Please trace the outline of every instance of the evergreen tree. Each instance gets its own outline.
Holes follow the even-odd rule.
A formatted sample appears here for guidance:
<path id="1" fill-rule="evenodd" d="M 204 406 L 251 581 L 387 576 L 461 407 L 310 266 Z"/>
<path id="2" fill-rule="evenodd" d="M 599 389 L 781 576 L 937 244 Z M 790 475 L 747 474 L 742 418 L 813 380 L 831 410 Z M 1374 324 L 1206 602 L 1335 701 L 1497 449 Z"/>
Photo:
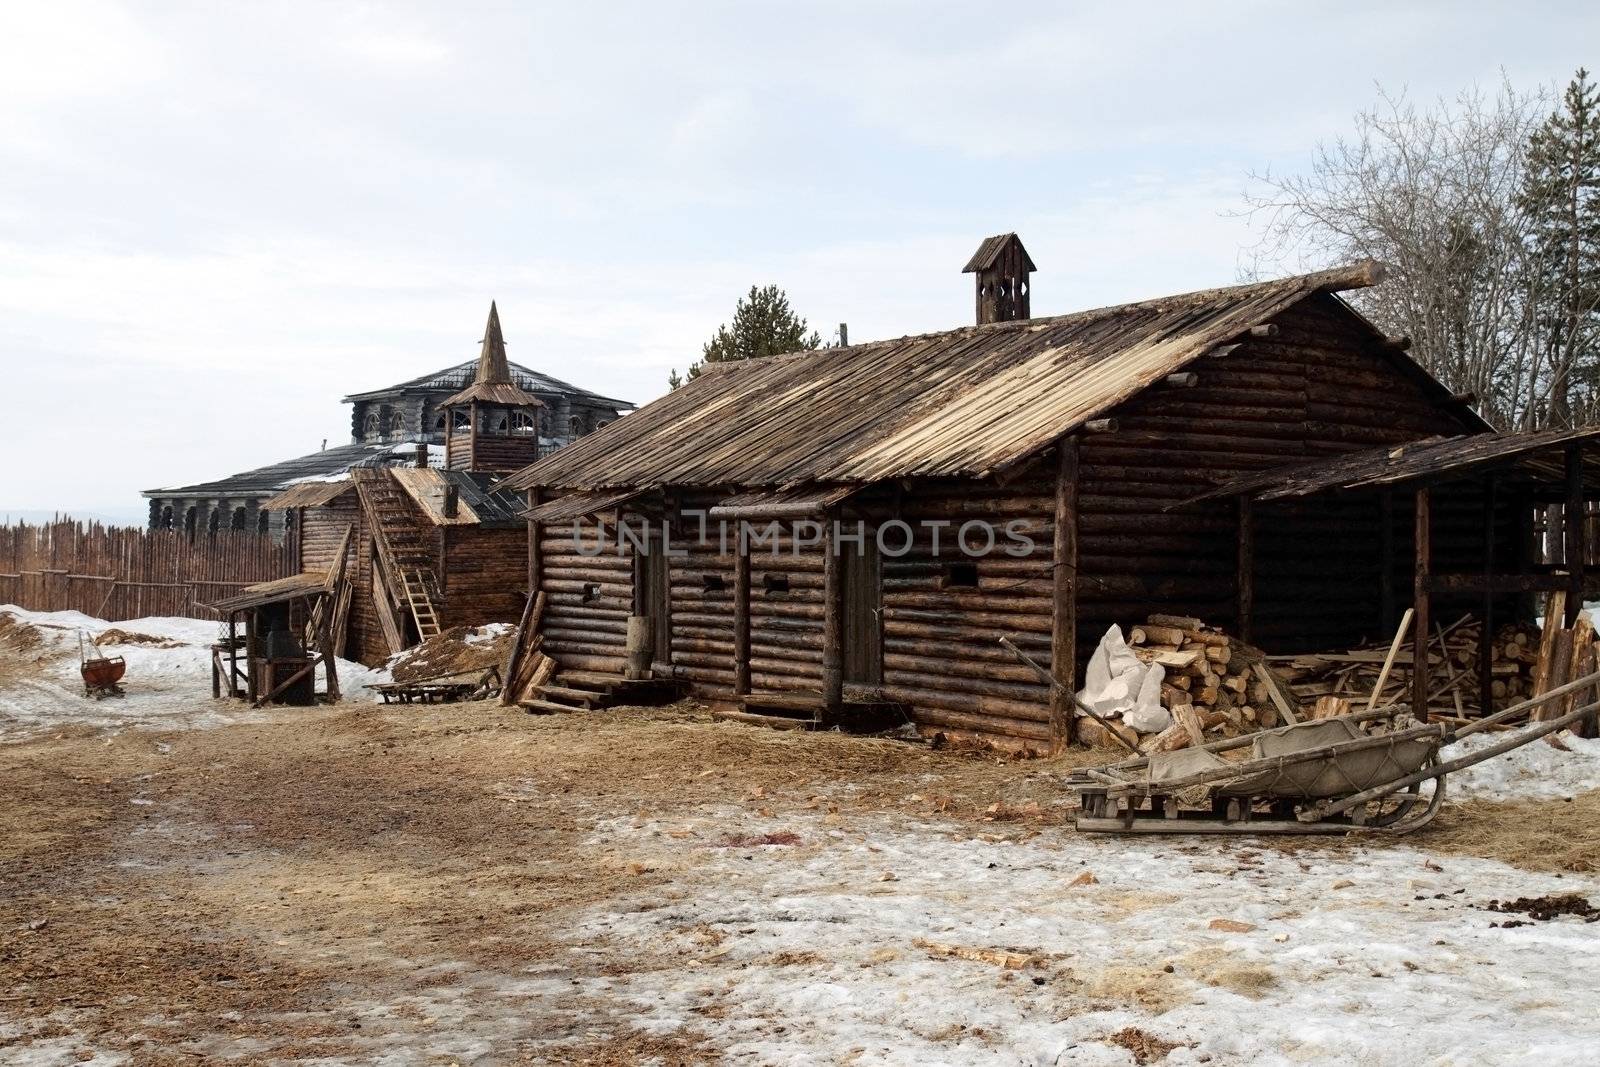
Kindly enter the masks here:
<path id="1" fill-rule="evenodd" d="M 1525 176 L 1518 204 L 1529 216 L 1531 270 L 1538 295 L 1534 311 L 1544 362 L 1547 425 L 1563 427 L 1593 420 L 1600 412 L 1600 95 L 1585 69 L 1580 69 L 1565 91 L 1559 107 L 1536 130 L 1528 142 Z"/>
<path id="2" fill-rule="evenodd" d="M 774 284 L 763 287 L 752 286 L 748 294 L 738 301 L 732 321 L 719 326 L 713 338 L 704 345 L 701 359 L 691 365 L 682 377 L 674 369 L 669 375 L 669 387 L 675 389 L 685 381 L 699 376 L 705 364 L 755 358 L 821 347 L 821 336 L 814 330 L 808 331 L 807 321 L 793 312 L 786 293 Z"/>

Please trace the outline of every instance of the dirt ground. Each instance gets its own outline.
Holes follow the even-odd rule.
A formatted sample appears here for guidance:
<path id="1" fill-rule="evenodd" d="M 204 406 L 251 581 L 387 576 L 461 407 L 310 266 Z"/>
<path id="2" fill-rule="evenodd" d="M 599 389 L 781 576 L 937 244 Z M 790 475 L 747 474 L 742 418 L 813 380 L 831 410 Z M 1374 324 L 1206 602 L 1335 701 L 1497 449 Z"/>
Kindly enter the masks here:
<path id="1" fill-rule="evenodd" d="M 332 1059 L 353 1062 L 545 1062 L 605 1064 L 718 1062 L 718 1051 L 688 1027 L 661 1036 L 631 1027 L 629 1006 L 597 994 L 591 978 L 684 966 L 681 951 L 644 952 L 570 934 L 572 916 L 615 893 L 667 892 L 671 874 L 591 835 L 599 819 L 671 820 L 728 806 L 829 818 L 871 811 L 964 826 L 984 837 L 1065 833 L 1066 798 L 1055 779 L 1068 763 L 1106 761 L 1105 752 L 1033 763 L 896 741 L 773 732 L 712 721 L 693 706 L 542 717 L 471 705 L 282 711 L 266 722 L 171 732 L 70 730 L 0 750 L 0 1062 L 192 1062 Z M 1507 860 L 1537 870 L 1592 870 L 1600 845 L 1600 793 L 1522 807 L 1504 819 L 1489 805 L 1456 805 L 1409 845 Z M 1281 848 L 1340 850 L 1341 843 L 1288 843 Z M 1559 848 L 1547 840 L 1560 819 Z"/>

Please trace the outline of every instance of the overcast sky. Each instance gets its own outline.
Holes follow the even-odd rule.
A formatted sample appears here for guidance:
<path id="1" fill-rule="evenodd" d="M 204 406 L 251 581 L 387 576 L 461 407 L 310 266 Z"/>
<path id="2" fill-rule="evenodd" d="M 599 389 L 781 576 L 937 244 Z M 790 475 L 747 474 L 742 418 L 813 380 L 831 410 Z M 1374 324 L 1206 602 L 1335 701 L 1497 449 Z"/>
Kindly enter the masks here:
<path id="1" fill-rule="evenodd" d="M 511 359 L 582 386 L 642 403 L 659 394 L 752 283 L 778 283 L 826 338 L 845 320 L 856 341 L 963 325 L 972 316 L 971 280 L 958 271 L 983 235 L 1017 229 L 1038 265 L 1032 311 L 1051 314 L 1233 281 L 1252 236 L 1236 212 L 1251 169 L 1302 167 L 1317 141 L 1339 135 L 1382 83 L 1425 99 L 1507 76 L 1525 89 L 1600 63 L 1600 5 L 1425 3 L 1088 3 L 588 4 L 77 3 L 0 0 L 0 357 L 12 444 L 0 473 L 0 510 L 65 508 L 140 516 L 139 490 L 221 476 L 349 439 L 347 392 L 375 388 L 473 357 L 490 298 L 498 300 Z"/>

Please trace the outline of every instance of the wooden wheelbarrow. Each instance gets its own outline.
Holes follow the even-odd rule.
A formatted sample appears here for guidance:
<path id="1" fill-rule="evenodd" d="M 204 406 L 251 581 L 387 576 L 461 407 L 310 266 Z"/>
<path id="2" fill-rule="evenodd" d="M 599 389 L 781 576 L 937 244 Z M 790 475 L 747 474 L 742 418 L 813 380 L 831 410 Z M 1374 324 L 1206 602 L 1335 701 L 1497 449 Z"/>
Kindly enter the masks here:
<path id="1" fill-rule="evenodd" d="M 1600 701 L 1592 701 L 1548 721 L 1538 722 L 1483 750 L 1441 761 L 1440 750 L 1456 741 L 1577 693 L 1600 684 L 1599 671 L 1455 729 L 1444 723 L 1412 726 L 1366 735 L 1361 725 L 1391 719 L 1412 710 L 1403 702 L 1165 753 L 1145 754 L 1106 767 L 1074 770 L 1065 779 L 1080 803 L 1075 828 L 1093 832 L 1142 833 L 1334 834 L 1365 830 L 1406 833 L 1424 826 L 1436 816 L 1444 800 L 1446 775 L 1503 754 L 1575 724 L 1600 710 Z M 1002 638 L 1002 644 L 1058 688 L 1051 675 Z M 1244 759 L 1230 761 L 1221 754 L 1249 747 Z"/>
<path id="2" fill-rule="evenodd" d="M 120 684 L 126 669 L 125 659 L 121 656 L 111 657 L 96 656 L 88 658 L 83 635 L 80 631 L 80 674 L 84 683 L 85 696 L 92 696 L 99 700 L 106 696 L 126 696 Z"/>

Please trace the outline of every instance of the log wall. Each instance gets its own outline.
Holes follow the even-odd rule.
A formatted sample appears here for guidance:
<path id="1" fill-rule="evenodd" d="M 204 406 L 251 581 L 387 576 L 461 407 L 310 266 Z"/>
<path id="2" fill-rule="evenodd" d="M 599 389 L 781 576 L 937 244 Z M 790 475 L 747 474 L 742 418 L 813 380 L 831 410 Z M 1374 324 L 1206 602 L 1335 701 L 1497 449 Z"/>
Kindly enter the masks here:
<path id="1" fill-rule="evenodd" d="M 615 523 L 600 524 L 591 519 L 578 523 L 542 524 L 540 542 L 543 590 L 548 594 L 543 622 L 544 651 L 553 656 L 563 668 L 621 674 L 625 667 L 626 630 L 633 603 L 633 547 L 625 541 L 619 547 Z"/>
<path id="2" fill-rule="evenodd" d="M 441 625 L 445 628 L 457 626 L 478 626 L 490 623 L 516 623 L 521 615 L 526 596 L 528 539 L 525 527 L 483 527 L 469 526 L 442 527 L 443 545 L 442 563 L 439 573 L 443 602 L 441 606 Z"/>
<path id="3" fill-rule="evenodd" d="M 883 561 L 884 698 L 905 704 L 918 727 L 960 734 L 1000 735 L 1043 742 L 1048 740 L 1049 692 L 1036 676 L 997 643 L 1008 634 L 1043 666 L 1050 667 L 1054 482 L 1043 469 L 1008 485 L 946 481 L 918 483 L 892 504 L 874 510 L 877 522 L 897 517 L 913 529 L 909 551 L 897 556 L 885 553 Z M 979 521 L 1001 532 L 995 550 L 970 556 L 957 541 L 964 523 Z M 905 531 L 895 526 L 884 531 L 884 548 L 898 550 Z M 986 541 L 976 526 L 968 532 L 967 546 L 980 552 Z M 1015 540 L 1005 536 L 1006 523 L 1014 523 Z"/>
<path id="4" fill-rule="evenodd" d="M 671 551 L 682 556 L 671 560 L 669 573 L 671 630 L 670 653 L 675 675 L 691 682 L 697 695 L 707 699 L 726 699 L 734 694 L 734 632 L 733 625 L 734 569 L 733 545 L 724 554 L 716 525 L 709 522 L 703 535 L 698 520 L 690 519 L 672 523 Z M 705 512 L 726 494 L 685 493 L 677 500 L 680 510 Z M 761 594 L 752 590 L 752 603 Z"/>
<path id="5" fill-rule="evenodd" d="M 1274 320 L 1280 332 L 1270 340 L 1250 340 L 1224 357 L 1206 356 L 1189 368 L 1199 376 L 1192 388 L 1160 382 L 1116 409 L 1117 432 L 1084 436 L 1080 448 L 1079 658 L 1087 655 L 1108 625 L 1136 623 L 1152 610 L 1193 615 L 1229 629 L 1236 628 L 1238 528 L 1235 502 L 1223 499 L 1189 507 L 1177 506 L 1225 477 L 1296 461 L 1464 430 L 1466 425 L 1390 364 L 1372 339 L 1324 296 L 1292 308 Z M 1254 639 L 1270 651 L 1296 651 L 1345 643 L 1379 632 L 1379 515 L 1371 501 L 1310 503 L 1304 522 L 1270 521 L 1270 510 L 1257 520 Z M 1457 519 L 1440 516 L 1446 540 L 1462 537 L 1448 532 Z M 1473 537 L 1482 523 L 1471 519 Z"/>

